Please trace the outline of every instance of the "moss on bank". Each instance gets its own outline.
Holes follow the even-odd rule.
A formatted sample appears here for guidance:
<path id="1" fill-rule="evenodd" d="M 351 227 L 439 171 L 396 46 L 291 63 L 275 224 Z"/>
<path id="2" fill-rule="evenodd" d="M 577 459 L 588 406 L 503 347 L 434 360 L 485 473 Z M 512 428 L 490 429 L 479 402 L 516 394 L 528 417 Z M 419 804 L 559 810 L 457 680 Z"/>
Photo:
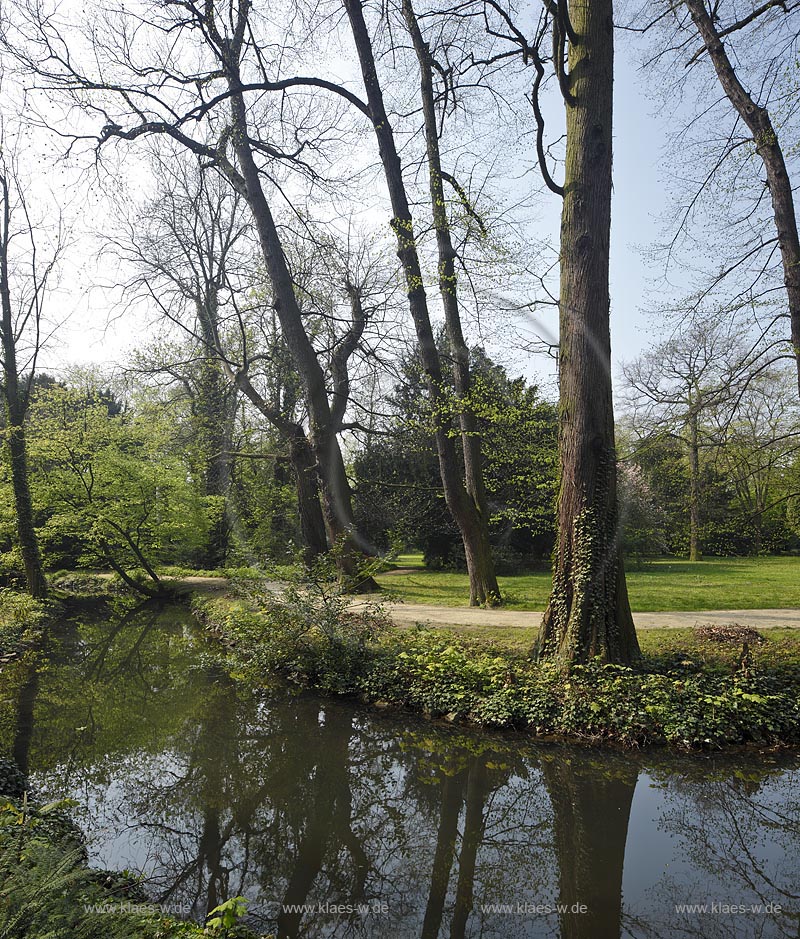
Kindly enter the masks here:
<path id="1" fill-rule="evenodd" d="M 354 615 L 339 600 L 291 590 L 287 598 L 195 599 L 194 608 L 209 630 L 225 644 L 235 671 L 263 684 L 276 675 L 324 693 L 351 696 L 373 705 L 406 707 L 433 717 L 470 722 L 488 727 L 522 729 L 539 736 L 557 736 L 594 741 L 612 740 L 632 747 L 666 743 L 683 749 L 748 744 L 775 746 L 800 744 L 800 649 L 797 642 L 768 643 L 743 655 L 741 646 L 702 649 L 690 637 L 673 635 L 660 643 L 651 642 L 641 665 L 635 669 L 592 662 L 564 674 L 553 664 L 532 662 L 519 652 L 443 630 L 388 628 L 379 608 Z"/>

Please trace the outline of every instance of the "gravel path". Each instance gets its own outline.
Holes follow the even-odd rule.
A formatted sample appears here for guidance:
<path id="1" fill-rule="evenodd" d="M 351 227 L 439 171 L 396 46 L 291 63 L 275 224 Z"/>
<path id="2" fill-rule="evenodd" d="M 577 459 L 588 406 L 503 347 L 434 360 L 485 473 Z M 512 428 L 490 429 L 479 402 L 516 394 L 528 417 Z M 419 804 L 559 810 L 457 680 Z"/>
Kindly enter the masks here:
<path id="1" fill-rule="evenodd" d="M 390 604 L 390 616 L 399 625 L 412 625 L 419 622 L 435 625 L 452 625 L 478 627 L 538 627 L 543 612 L 499 610 L 477 608 L 408 604 Z M 722 624 L 737 623 L 758 628 L 778 627 L 787 628 L 800 628 L 800 609 L 776 609 L 772 610 L 736 610 L 657 612 L 634 612 L 634 619 L 637 629 L 668 628 L 684 628 L 702 624 Z"/>

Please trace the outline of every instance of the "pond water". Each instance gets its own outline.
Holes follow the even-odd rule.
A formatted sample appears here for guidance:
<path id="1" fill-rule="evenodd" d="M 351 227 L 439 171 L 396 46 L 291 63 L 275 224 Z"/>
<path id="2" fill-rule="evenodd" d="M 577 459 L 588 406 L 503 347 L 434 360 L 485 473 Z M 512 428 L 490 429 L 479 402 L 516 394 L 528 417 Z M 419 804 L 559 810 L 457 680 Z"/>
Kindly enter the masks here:
<path id="1" fill-rule="evenodd" d="M 90 622 L 69 630 L 44 671 L 17 682 L 14 748 L 19 761 L 27 762 L 36 788 L 48 795 L 74 797 L 95 865 L 142 872 L 153 901 L 199 920 L 225 897 L 245 895 L 253 929 L 283 937 L 586 937 L 766 937 L 800 935 L 800 764 L 792 757 L 646 754 L 533 743 L 523 736 L 488 734 L 365 709 L 339 701 L 256 691 L 219 669 L 185 610 L 144 606 L 108 622 Z"/>

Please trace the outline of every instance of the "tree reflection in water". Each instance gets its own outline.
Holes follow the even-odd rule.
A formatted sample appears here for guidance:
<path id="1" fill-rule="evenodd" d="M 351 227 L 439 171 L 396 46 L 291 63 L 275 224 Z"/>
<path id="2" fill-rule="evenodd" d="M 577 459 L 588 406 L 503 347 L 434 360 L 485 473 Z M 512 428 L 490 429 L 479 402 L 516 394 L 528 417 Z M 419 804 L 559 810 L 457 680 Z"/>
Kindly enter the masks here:
<path id="1" fill-rule="evenodd" d="M 18 682 L 16 749 L 48 792 L 80 798 L 96 858 L 102 865 L 143 869 L 152 896 L 168 906 L 190 908 L 197 919 L 231 895 L 248 896 L 253 927 L 285 937 L 561 937 L 565 939 L 616 939 L 620 936 L 722 935 L 722 920 L 675 915 L 674 905 L 720 889 L 797 909 L 799 775 L 743 759 L 713 770 L 688 758 L 646 757 L 649 772 L 662 786 L 654 812 L 639 812 L 629 833 L 630 808 L 652 791 L 636 789 L 642 760 L 608 751 L 548 746 L 361 710 L 343 702 L 282 694 L 260 694 L 231 679 L 195 637 L 185 613 L 148 606 L 120 613 L 112 623 L 86 623 L 36 683 Z M 649 838 L 663 854 L 669 835 L 688 875 L 678 879 L 654 865 L 635 872 L 625 866 L 626 851 Z M 797 935 L 797 914 L 749 923 L 750 932 L 724 932 L 736 936 Z M 560 915 L 532 908 L 559 902 L 569 909 Z M 622 894 L 633 873 L 647 888 Z"/>

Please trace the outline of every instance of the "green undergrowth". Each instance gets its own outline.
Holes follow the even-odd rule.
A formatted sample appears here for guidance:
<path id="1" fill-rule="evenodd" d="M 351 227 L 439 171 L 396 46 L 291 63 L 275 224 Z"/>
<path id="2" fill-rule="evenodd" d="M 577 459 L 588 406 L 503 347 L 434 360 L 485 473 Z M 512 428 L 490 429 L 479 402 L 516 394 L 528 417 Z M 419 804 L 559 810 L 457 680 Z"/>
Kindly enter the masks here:
<path id="1" fill-rule="evenodd" d="M 235 923 L 244 908 L 234 909 L 230 901 L 211 915 L 205 928 L 167 915 L 162 908 L 150 902 L 140 882 L 131 873 L 99 870 L 88 865 L 84 835 L 68 814 L 74 804 L 68 800 L 45 804 L 30 796 L 25 778 L 10 761 L 0 759 L 0 939 L 175 939 L 216 936 L 220 939 L 254 938 L 252 933 Z"/>
<path id="2" fill-rule="evenodd" d="M 47 605 L 25 594 L 6 588 L 0 588 L 0 659 L 17 654 L 37 641 L 41 634 L 47 615 Z"/>
<path id="3" fill-rule="evenodd" d="M 371 603 L 355 614 L 331 588 L 325 596 L 312 586 L 292 587 L 280 598 L 250 588 L 240 600 L 195 598 L 193 607 L 207 627 L 227 648 L 229 661 L 235 673 L 262 684 L 275 675 L 326 694 L 351 696 L 370 704 L 408 708 L 435 718 L 469 722 L 487 727 L 522 729 L 536 735 L 615 741 L 630 746 L 667 744 L 686 749 L 753 743 L 764 747 L 800 743 L 800 653 L 795 637 L 780 637 L 748 649 L 699 642 L 674 630 L 669 637 L 647 637 L 642 663 L 634 669 L 594 661 L 564 672 L 555 664 L 532 662 L 522 650 L 445 630 L 391 628 L 381 606 Z"/>

